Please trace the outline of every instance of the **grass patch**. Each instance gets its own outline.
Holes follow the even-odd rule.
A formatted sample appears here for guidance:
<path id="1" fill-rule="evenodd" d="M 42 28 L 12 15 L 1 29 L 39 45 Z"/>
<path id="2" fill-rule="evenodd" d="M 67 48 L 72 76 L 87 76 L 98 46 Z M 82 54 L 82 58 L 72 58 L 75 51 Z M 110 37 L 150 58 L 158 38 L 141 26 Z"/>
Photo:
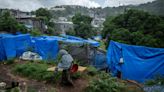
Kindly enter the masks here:
<path id="1" fill-rule="evenodd" d="M 26 77 L 33 79 L 35 79 L 39 81 L 55 82 L 60 78 L 61 73 L 59 73 L 56 75 L 55 76 L 53 72 L 49 72 L 47 71 L 48 65 L 43 63 L 33 63 L 29 62 L 29 63 L 18 65 L 17 65 L 13 68 L 13 72 L 18 75 Z"/>
<path id="2" fill-rule="evenodd" d="M 85 90 L 85 92 L 124 92 L 125 88 L 125 84 L 120 82 L 118 82 L 117 78 L 112 77 L 108 74 L 103 72 L 101 72 L 97 75 L 98 76 L 94 78 L 90 81 L 89 85 Z"/>
<path id="3" fill-rule="evenodd" d="M 145 84 L 145 85 L 149 86 L 158 85 L 164 85 L 164 77 L 157 77 L 153 80 L 154 79 L 146 81 Z"/>
<path id="4" fill-rule="evenodd" d="M 87 74 L 91 76 L 93 76 L 99 73 L 98 72 L 98 71 L 95 67 L 89 66 L 87 68 Z"/>
<path id="5" fill-rule="evenodd" d="M 77 72 L 73 74 L 71 74 L 71 78 L 76 80 L 77 79 L 81 78 L 82 77 L 82 73 L 81 72 Z"/>
<path id="6" fill-rule="evenodd" d="M 104 41 L 100 41 L 100 47 L 101 49 L 106 51 L 106 45 Z"/>
<path id="7" fill-rule="evenodd" d="M 10 65 L 14 63 L 16 59 L 14 58 L 10 58 L 12 59 L 9 59 L 5 61 L 4 60 L 4 64 Z"/>

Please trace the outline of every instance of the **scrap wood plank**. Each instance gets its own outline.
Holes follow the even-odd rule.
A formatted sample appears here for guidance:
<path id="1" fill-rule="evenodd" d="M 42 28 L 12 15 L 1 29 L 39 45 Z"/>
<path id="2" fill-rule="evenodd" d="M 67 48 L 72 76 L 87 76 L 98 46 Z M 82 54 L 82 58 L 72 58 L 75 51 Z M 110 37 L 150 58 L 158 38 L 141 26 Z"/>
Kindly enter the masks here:
<path id="1" fill-rule="evenodd" d="M 78 71 L 81 72 L 85 71 L 87 68 L 88 67 L 78 66 Z M 46 70 L 49 71 L 54 72 L 54 71 L 56 67 L 56 66 L 52 67 L 51 67 Z M 64 70 L 60 68 L 59 71 L 60 71 Z"/>

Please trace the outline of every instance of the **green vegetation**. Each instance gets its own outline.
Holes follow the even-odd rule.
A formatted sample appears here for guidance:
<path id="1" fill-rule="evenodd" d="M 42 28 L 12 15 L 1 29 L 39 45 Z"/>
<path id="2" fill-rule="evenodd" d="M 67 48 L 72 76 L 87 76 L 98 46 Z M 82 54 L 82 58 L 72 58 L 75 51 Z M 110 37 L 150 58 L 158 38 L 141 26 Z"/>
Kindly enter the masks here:
<path id="1" fill-rule="evenodd" d="M 92 18 L 88 16 L 82 15 L 79 13 L 75 15 L 72 19 L 72 20 L 75 25 L 74 28 L 76 37 L 77 36 L 79 36 L 83 38 L 87 38 L 91 37 L 95 35 L 96 31 L 94 31 L 91 25 Z"/>
<path id="2" fill-rule="evenodd" d="M 54 76 L 53 72 L 48 72 L 47 70 L 48 66 L 47 64 L 35 63 L 30 63 L 29 61 L 29 63 L 18 65 L 17 65 L 13 68 L 13 72 L 16 74 L 26 77 L 38 80 L 39 81 L 55 82 L 58 80 L 59 80 L 59 79 L 61 75 L 61 73 L 58 73 L 58 74 Z"/>
<path id="3" fill-rule="evenodd" d="M 54 34 L 55 30 L 55 24 L 52 22 L 50 22 L 51 18 L 53 18 L 53 16 L 49 10 L 45 8 L 39 8 L 39 9 L 35 11 L 36 16 L 37 18 L 41 18 L 45 23 L 46 24 L 48 29 L 47 30 L 47 34 L 52 35 Z"/>
<path id="4" fill-rule="evenodd" d="M 96 78 L 92 79 L 90 83 L 89 82 L 89 86 L 86 88 L 86 92 L 124 92 L 125 88 L 125 84 L 118 81 L 117 78 L 112 77 L 108 74 L 103 72 L 100 72 Z"/>
<path id="5" fill-rule="evenodd" d="M 18 31 L 23 32 L 23 33 L 27 32 L 27 30 L 25 26 L 21 24 L 19 24 L 13 16 L 11 16 L 9 11 L 3 11 L 5 12 L 1 12 L 0 15 L 0 31 L 4 32 L 15 33 Z"/>
<path id="6" fill-rule="evenodd" d="M 52 17 L 51 13 L 46 9 L 44 8 L 38 8 L 40 9 L 36 10 L 35 15 L 36 13 L 36 17 L 40 17 L 44 18 L 47 23 Z"/>
<path id="7" fill-rule="evenodd" d="M 164 9 L 163 7 L 164 3 L 164 0 L 154 0 L 154 1 L 138 5 L 127 5 L 116 7 L 110 7 L 100 8 L 102 7 L 94 8 L 89 8 L 81 6 L 78 6 L 75 8 L 68 5 L 66 5 L 62 6 L 63 7 L 65 7 L 65 10 L 61 11 L 55 11 L 51 10 L 50 12 L 56 17 L 67 17 L 69 15 L 74 15 L 76 13 L 80 12 L 82 14 L 89 14 L 92 10 L 93 12 L 91 13 L 94 13 L 98 15 L 102 15 L 101 14 L 106 17 L 107 16 L 116 16 L 123 13 L 125 10 L 126 9 L 137 9 L 149 12 L 150 13 L 156 15 L 164 16 L 164 11 L 163 13 Z M 61 7 L 60 5 L 56 7 Z M 122 3 L 123 5 L 123 2 L 119 2 Z"/>
<path id="8" fill-rule="evenodd" d="M 67 33 L 65 34 L 70 35 L 76 35 L 75 31 L 73 30 L 69 30 L 65 32 Z"/>
<path id="9" fill-rule="evenodd" d="M 154 79 L 146 81 L 145 85 L 151 86 L 156 85 L 164 85 L 164 77 L 157 77 Z"/>
<path id="10" fill-rule="evenodd" d="M 91 66 L 87 67 L 87 74 L 91 76 L 96 76 L 94 75 L 98 74 L 98 72 L 96 68 Z"/>
<path id="11" fill-rule="evenodd" d="M 30 31 L 30 34 L 33 36 L 38 36 L 42 35 L 41 31 L 37 29 L 34 29 Z"/>
<path id="12" fill-rule="evenodd" d="M 72 79 L 78 79 L 82 77 L 82 73 L 80 72 L 75 72 L 77 73 L 73 73 L 71 76 Z"/>
<path id="13" fill-rule="evenodd" d="M 108 44 L 109 40 L 112 40 L 129 44 L 136 45 L 141 45 L 153 47 L 164 47 L 164 21 L 161 17 L 154 15 L 152 15 L 146 12 L 137 10 L 130 9 L 130 10 L 124 12 L 126 13 L 117 16 L 113 18 L 108 17 L 104 23 L 104 29 L 102 33 L 104 38 L 108 38 L 108 42 L 105 44 Z M 109 35 L 110 33 L 110 37 Z"/>
<path id="14" fill-rule="evenodd" d="M 100 43 L 100 47 L 98 47 L 102 49 L 102 50 L 106 51 L 106 45 L 104 41 L 99 41 Z"/>

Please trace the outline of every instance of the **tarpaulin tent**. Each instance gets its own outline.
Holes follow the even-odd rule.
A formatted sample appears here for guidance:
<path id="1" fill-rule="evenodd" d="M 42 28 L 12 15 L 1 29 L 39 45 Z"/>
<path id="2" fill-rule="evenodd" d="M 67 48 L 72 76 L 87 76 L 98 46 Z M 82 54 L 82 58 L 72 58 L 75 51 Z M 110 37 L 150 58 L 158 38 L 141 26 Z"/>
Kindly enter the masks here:
<path id="1" fill-rule="evenodd" d="M 112 41 L 111 41 L 108 49 L 107 56 L 107 62 L 111 71 L 113 75 L 116 75 L 118 71 L 120 71 L 122 75 L 122 79 L 126 79 L 135 80 L 139 82 L 143 82 L 148 79 L 151 79 L 157 76 L 164 76 L 164 49 L 162 48 L 153 48 L 141 46 L 137 46 L 124 44 Z M 123 63 L 120 63 L 120 58 L 123 58 Z"/>
<path id="2" fill-rule="evenodd" d="M 7 59 L 11 59 L 17 57 L 15 56 L 20 56 L 23 52 L 27 51 L 27 50 L 30 46 L 31 44 L 30 35 L 28 34 L 15 35 L 7 34 L 1 34 L 1 39 L 0 37 L 1 41 L 1 45 L 0 48 L 1 46 L 1 50 L 3 53 L 3 59 L 1 60 Z"/>
<path id="3" fill-rule="evenodd" d="M 6 58 L 5 52 L 2 40 L 0 37 L 0 61 L 7 59 Z"/>
<path id="4" fill-rule="evenodd" d="M 94 47 L 99 47 L 100 45 L 100 43 L 96 41 L 90 39 L 88 40 L 78 37 L 69 35 L 61 35 L 67 39 L 62 41 L 73 43 L 78 43 L 85 44 L 89 44 Z"/>
<path id="5" fill-rule="evenodd" d="M 43 60 L 51 60 L 49 59 L 53 60 L 55 59 L 58 52 L 58 42 L 54 39 L 49 38 L 51 37 L 32 37 L 28 34 L 21 34 L 17 35 L 7 34 L 0 34 L 0 61 L 10 59 L 21 56 L 24 52 L 29 51 L 29 50 L 37 53 L 41 56 L 42 56 Z"/>
<path id="6" fill-rule="evenodd" d="M 33 47 L 34 45 L 34 51 L 40 55 L 43 59 L 44 60 L 54 60 L 56 57 L 57 56 L 59 47 L 58 46 L 58 42 L 54 39 L 49 38 L 45 37 L 47 38 L 39 37 L 35 37 L 37 38 L 33 38 L 34 42 L 33 45 L 34 43 Z"/>
<path id="7" fill-rule="evenodd" d="M 108 67 L 107 64 L 106 53 L 103 53 L 99 51 L 97 51 L 93 54 L 92 59 L 93 62 L 92 65 L 98 69 L 101 69 L 99 70 L 104 69 Z"/>

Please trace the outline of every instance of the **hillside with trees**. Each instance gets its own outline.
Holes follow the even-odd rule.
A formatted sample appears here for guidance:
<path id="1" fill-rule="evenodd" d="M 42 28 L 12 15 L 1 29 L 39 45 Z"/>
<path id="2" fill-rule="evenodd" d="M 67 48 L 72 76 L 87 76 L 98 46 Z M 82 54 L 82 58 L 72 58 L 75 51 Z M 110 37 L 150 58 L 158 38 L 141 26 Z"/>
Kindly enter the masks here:
<path id="1" fill-rule="evenodd" d="M 108 39 L 107 43 L 108 45 L 109 40 L 112 40 L 129 44 L 136 45 L 142 45 L 152 47 L 159 47 L 163 48 L 164 46 L 164 19 L 160 17 L 155 15 L 151 15 L 150 13 L 138 10 L 136 10 L 130 9 L 132 10 L 125 11 L 125 13 L 112 18 L 111 17 L 107 18 L 107 19 L 104 23 L 104 29 L 102 33 L 104 38 L 106 38 Z"/>
<path id="2" fill-rule="evenodd" d="M 105 16 L 105 17 L 110 16 L 118 16 L 116 15 L 124 13 L 125 9 L 136 9 L 143 10 L 152 14 L 159 15 L 163 16 L 164 14 L 164 9 L 163 4 L 164 6 L 164 0 L 154 0 L 156 1 L 145 3 L 146 4 L 134 5 L 130 5 L 115 7 L 110 7 L 100 8 L 102 7 L 94 8 L 89 8 L 81 6 L 74 6 L 72 5 L 68 6 L 70 5 L 56 6 L 57 7 L 63 7 L 66 9 L 62 11 L 56 11 L 50 10 L 50 12 L 55 16 L 53 17 L 57 17 L 61 16 L 66 17 L 70 15 L 75 15 L 73 14 L 80 13 L 85 15 L 89 15 L 90 13 L 94 13 L 98 15 L 101 14 Z"/>
<path id="3" fill-rule="evenodd" d="M 94 35 L 96 32 L 97 31 L 93 30 L 91 24 L 92 18 L 88 16 L 82 15 L 80 13 L 76 14 L 75 16 L 73 16 L 72 20 L 75 26 L 74 25 L 75 35 L 78 36 L 79 36 L 83 38 L 88 38 L 94 36 Z"/>

